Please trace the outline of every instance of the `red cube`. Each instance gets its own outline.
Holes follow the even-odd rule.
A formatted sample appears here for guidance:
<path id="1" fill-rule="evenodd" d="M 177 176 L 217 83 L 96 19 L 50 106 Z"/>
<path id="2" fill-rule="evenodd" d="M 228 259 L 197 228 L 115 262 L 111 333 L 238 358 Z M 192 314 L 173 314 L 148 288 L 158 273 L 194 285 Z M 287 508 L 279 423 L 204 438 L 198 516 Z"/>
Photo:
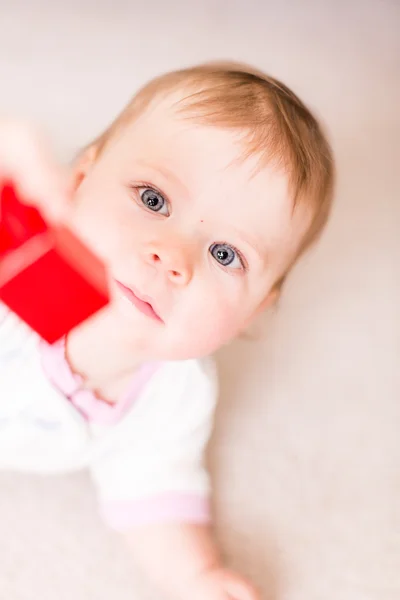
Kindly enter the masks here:
<path id="1" fill-rule="evenodd" d="M 55 342 L 80 323 L 105 306 L 109 301 L 106 271 L 102 263 L 70 230 L 62 226 L 49 226 L 36 208 L 20 203 L 11 184 L 7 184 L 2 188 L 0 206 L 0 300 L 4 303 L 33 329 L 45 340 L 50 343 Z"/>

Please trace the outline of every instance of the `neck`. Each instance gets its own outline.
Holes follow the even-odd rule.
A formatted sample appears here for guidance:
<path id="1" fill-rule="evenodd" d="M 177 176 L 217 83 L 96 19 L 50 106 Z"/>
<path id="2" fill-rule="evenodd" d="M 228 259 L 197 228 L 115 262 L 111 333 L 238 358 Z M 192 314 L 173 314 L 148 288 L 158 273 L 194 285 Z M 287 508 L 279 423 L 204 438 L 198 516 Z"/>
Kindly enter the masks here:
<path id="1" fill-rule="evenodd" d="M 73 330 L 68 336 L 66 343 L 66 357 L 73 371 L 79 374 L 84 380 L 85 386 L 98 390 L 110 389 L 120 385 L 121 381 L 129 379 L 142 363 L 149 360 L 139 342 L 133 344 L 131 339 L 127 340 L 126 329 L 120 324 L 110 309 L 105 309 Z"/>

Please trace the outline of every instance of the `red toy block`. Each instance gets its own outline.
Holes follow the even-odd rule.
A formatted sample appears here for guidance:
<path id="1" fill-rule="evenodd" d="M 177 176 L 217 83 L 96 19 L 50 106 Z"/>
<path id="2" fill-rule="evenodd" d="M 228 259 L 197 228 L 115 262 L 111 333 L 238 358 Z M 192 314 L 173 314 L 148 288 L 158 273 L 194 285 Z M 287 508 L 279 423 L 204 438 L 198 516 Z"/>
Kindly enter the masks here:
<path id="1" fill-rule="evenodd" d="M 55 342 L 80 323 L 109 303 L 105 265 L 69 230 L 62 226 L 49 226 L 37 209 L 20 202 L 12 185 L 8 183 L 2 187 L 0 202 L 0 300 L 49 343 Z"/>

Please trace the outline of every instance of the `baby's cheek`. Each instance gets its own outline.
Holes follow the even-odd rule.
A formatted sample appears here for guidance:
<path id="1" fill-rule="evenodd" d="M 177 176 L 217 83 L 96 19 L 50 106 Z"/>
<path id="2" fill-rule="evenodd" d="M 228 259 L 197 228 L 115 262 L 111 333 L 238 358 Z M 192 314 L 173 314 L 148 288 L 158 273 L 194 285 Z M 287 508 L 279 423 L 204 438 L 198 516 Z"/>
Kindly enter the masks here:
<path id="1" fill-rule="evenodd" d="M 195 317 L 186 321 L 181 330 L 185 339 L 184 343 L 186 344 L 191 355 L 196 356 L 206 355 L 215 351 L 238 335 L 241 329 L 242 320 L 241 311 L 235 307 L 228 304 L 215 306 L 213 302 L 203 312 L 198 311 Z"/>
<path id="2" fill-rule="evenodd" d="M 104 201 L 100 194 L 94 198 L 92 195 L 84 194 L 77 197 L 77 203 L 73 206 L 70 218 L 70 222 L 75 230 L 86 243 L 108 264 L 113 266 L 115 262 L 119 260 L 124 251 L 125 239 L 130 240 L 132 237 L 130 230 L 126 231 L 128 227 L 127 222 L 119 212 L 111 207 L 110 204 Z"/>

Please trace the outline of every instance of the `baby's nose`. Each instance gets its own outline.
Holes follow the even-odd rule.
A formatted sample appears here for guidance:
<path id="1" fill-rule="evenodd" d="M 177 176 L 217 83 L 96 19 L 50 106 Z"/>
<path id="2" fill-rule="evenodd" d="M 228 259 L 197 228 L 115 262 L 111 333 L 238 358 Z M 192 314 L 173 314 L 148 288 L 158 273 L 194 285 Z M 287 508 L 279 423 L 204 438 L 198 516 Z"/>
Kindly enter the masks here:
<path id="1" fill-rule="evenodd" d="M 146 257 L 148 263 L 152 265 L 156 268 L 164 272 L 170 281 L 178 285 L 187 285 L 191 280 L 193 273 L 193 269 L 189 253 L 185 253 L 184 249 L 180 248 L 157 248 L 153 247 L 147 249 Z"/>

